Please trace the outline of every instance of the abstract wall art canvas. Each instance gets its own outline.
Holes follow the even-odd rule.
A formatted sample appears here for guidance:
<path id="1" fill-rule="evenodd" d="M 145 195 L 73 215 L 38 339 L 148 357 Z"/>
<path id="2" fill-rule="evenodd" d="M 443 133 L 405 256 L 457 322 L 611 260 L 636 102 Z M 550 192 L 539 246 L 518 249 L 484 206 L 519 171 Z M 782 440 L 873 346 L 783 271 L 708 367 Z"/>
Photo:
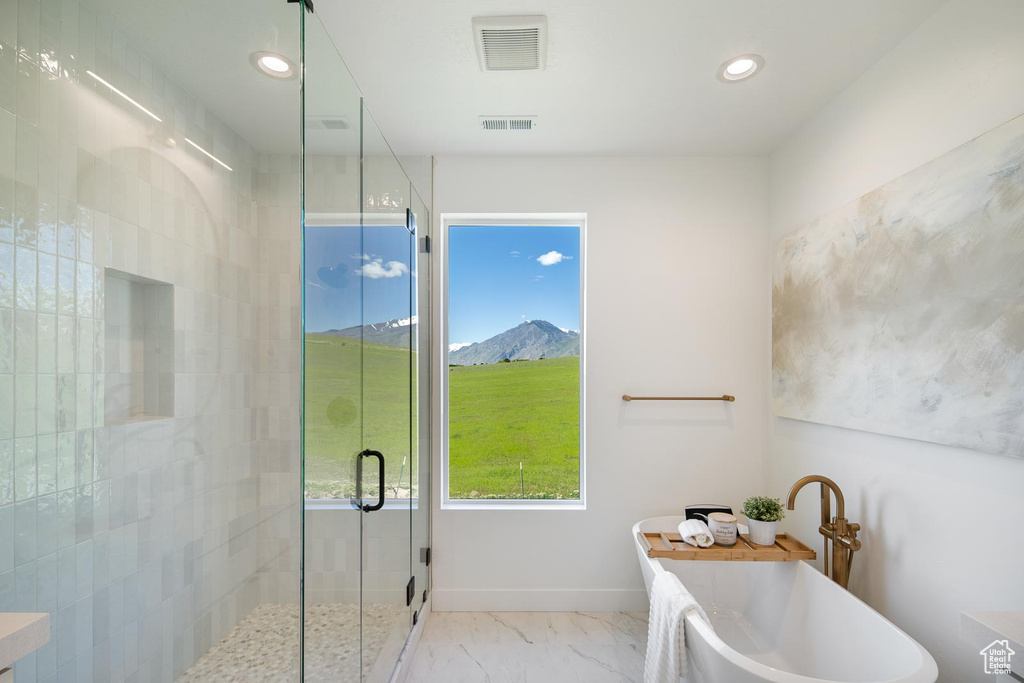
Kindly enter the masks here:
<path id="1" fill-rule="evenodd" d="M 962 447 L 1024 458 L 1024 116 L 1013 120 L 785 236 L 773 245 L 773 409 L 779 416 Z"/>

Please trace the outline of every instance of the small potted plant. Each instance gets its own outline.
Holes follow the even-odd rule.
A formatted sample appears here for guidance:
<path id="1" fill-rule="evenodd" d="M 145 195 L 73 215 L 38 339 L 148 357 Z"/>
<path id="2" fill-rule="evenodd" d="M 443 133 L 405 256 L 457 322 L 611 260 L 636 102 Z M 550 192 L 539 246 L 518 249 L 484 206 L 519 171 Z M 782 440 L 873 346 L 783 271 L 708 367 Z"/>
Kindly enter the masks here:
<path id="1" fill-rule="evenodd" d="M 749 539 L 753 544 L 765 546 L 774 545 L 777 531 L 777 522 L 783 518 L 785 514 L 780 499 L 758 496 L 751 496 L 743 502 L 743 511 L 748 520 Z"/>

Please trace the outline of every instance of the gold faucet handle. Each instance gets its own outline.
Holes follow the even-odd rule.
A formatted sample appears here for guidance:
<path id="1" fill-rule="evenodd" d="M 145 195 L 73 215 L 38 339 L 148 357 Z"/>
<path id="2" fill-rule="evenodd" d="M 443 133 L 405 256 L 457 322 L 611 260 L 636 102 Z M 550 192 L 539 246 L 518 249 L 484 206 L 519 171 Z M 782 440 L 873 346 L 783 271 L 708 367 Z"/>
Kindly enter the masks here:
<path id="1" fill-rule="evenodd" d="M 861 549 L 861 542 L 857 538 L 857 533 L 861 528 L 860 524 L 852 523 L 847 525 L 848 537 L 850 542 L 849 544 L 849 548 L 853 553 Z"/>

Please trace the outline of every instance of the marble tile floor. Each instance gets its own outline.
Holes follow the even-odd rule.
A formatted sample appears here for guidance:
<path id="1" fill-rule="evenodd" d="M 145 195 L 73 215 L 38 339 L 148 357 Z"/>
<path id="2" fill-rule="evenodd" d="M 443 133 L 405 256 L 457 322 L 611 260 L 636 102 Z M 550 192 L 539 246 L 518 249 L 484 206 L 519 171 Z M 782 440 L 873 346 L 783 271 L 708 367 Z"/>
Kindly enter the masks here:
<path id="1" fill-rule="evenodd" d="M 567 682 L 604 683 L 630 683 L 642 681 L 648 622 L 646 612 L 434 612 L 430 616 L 410 667 L 407 683 L 560 683 Z"/>
<path id="2" fill-rule="evenodd" d="M 212 648 L 177 679 L 177 683 L 211 683 L 292 682 L 298 680 L 298 606 L 283 604 L 267 604 L 256 607 L 219 643 Z M 306 681 L 340 683 L 358 680 L 360 648 L 359 607 L 354 604 L 320 604 L 306 607 Z M 376 604 L 364 611 L 363 636 L 364 657 L 363 664 L 364 678 L 372 671 L 376 658 L 393 628 L 408 628 L 406 622 L 401 619 L 405 606 Z"/>

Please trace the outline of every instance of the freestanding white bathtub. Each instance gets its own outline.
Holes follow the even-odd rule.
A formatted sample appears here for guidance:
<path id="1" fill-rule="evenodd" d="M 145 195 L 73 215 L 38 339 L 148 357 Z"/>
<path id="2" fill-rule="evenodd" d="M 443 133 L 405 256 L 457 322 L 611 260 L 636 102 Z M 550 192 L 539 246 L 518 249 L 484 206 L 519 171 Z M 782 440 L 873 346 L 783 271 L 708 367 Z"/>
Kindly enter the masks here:
<path id="1" fill-rule="evenodd" d="M 648 557 L 638 538 L 638 532 L 675 532 L 683 516 L 646 519 L 633 526 L 633 534 L 648 593 L 658 572 L 674 572 L 707 613 L 711 626 L 695 613 L 686 616 L 685 637 L 688 671 L 684 683 L 744 683 L 767 680 L 776 683 L 809 683 L 816 681 L 855 683 L 935 683 L 938 669 L 929 652 L 867 605 L 804 562 L 739 562 L 683 561 Z"/>

